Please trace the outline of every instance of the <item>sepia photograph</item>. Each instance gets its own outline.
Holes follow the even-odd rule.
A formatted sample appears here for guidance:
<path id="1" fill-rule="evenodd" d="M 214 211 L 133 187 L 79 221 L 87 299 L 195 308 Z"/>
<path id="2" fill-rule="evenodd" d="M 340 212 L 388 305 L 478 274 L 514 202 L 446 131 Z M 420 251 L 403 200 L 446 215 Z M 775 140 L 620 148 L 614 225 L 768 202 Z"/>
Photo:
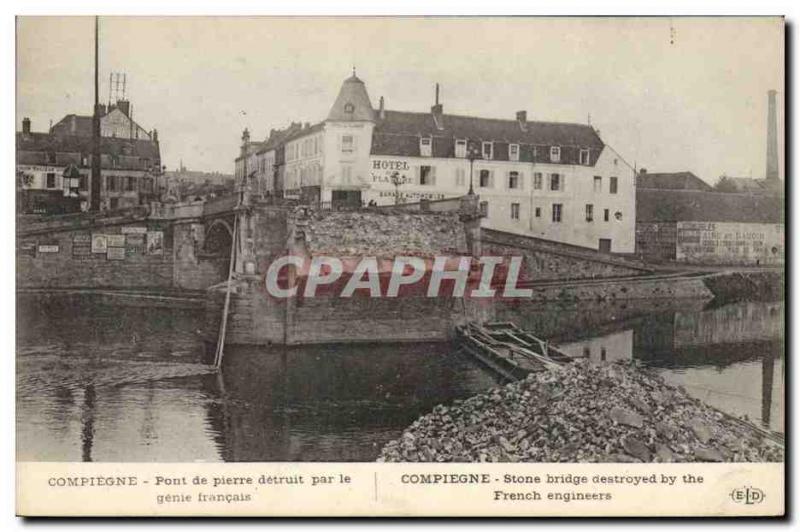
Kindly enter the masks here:
<path id="1" fill-rule="evenodd" d="M 487 501 L 538 501 L 546 485 L 571 488 L 543 495 L 567 514 L 616 498 L 597 486 L 641 486 L 672 470 L 671 489 L 693 484 L 692 468 L 778 466 L 778 482 L 737 481 L 717 493 L 735 513 L 783 499 L 785 444 L 786 86 L 783 17 L 360 17 L 20 16 L 16 17 L 15 428 L 17 467 L 42 467 L 43 488 L 84 498 L 94 486 L 114 486 L 118 497 L 147 485 L 160 508 L 191 500 L 215 514 L 241 501 L 216 489 L 253 484 L 291 486 L 349 485 L 346 466 L 353 463 L 354 481 L 380 501 L 383 477 L 406 487 L 486 484 Z M 202 490 L 197 476 L 158 472 L 159 464 L 225 467 L 255 465 L 332 467 L 330 475 L 269 474 L 254 466 L 248 476 L 214 477 Z M 68 472 L 65 462 L 81 468 L 124 463 L 139 477 Z M 620 476 L 579 475 L 582 466 L 616 468 Z"/>

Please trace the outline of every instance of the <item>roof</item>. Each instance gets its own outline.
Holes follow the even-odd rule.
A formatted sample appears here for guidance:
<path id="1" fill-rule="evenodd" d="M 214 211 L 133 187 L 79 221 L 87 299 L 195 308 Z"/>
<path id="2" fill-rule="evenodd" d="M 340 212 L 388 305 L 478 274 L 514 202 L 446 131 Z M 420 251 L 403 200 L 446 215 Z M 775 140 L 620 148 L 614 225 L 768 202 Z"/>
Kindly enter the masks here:
<path id="1" fill-rule="evenodd" d="M 377 120 L 373 135 L 372 155 L 396 155 L 419 156 L 419 137 L 433 137 L 433 157 L 454 157 L 454 139 L 467 139 L 471 144 L 489 140 L 495 143 L 493 159 L 501 160 L 508 158 L 507 144 L 520 144 L 520 161 L 550 162 L 548 149 L 533 150 L 534 146 L 548 147 L 561 146 L 561 161 L 567 164 L 577 164 L 580 148 L 590 148 L 590 164 L 594 165 L 605 144 L 591 126 L 582 124 L 538 121 L 526 121 L 524 129 L 519 121 L 446 114 L 441 114 L 438 125 L 431 113 L 391 111 L 386 110 L 382 119 Z"/>
<path id="2" fill-rule="evenodd" d="M 333 105 L 330 110 L 327 120 L 332 121 L 370 121 L 374 120 L 374 112 L 364 82 L 354 74 L 344 81 L 337 97 Z"/>
<path id="3" fill-rule="evenodd" d="M 90 155 L 92 151 L 92 137 L 88 137 L 73 135 L 59 135 L 47 133 L 26 133 L 17 132 L 16 136 L 17 164 L 47 164 L 47 154 L 56 154 L 58 164 L 58 154 L 67 154 Z M 146 139 L 131 139 L 108 137 L 100 137 L 100 153 L 104 155 L 111 155 L 121 157 L 148 158 L 153 163 L 160 160 L 159 143 Z M 70 159 L 66 164 L 72 162 L 81 165 L 80 156 L 76 160 Z"/>
<path id="4" fill-rule="evenodd" d="M 68 114 L 51 127 L 50 132 L 56 134 L 72 134 L 85 137 L 91 137 L 93 133 L 93 117 L 73 114 Z M 74 124 L 74 131 L 73 128 L 73 122 Z"/>
<path id="5" fill-rule="evenodd" d="M 88 115 L 67 114 L 60 120 L 50 128 L 50 133 L 62 135 L 71 135 L 87 137 L 91 137 L 93 133 L 93 117 Z M 119 107 L 113 106 L 100 116 L 101 119 L 117 111 L 123 115 L 138 128 L 144 131 L 142 127 Z"/>
<path id="6" fill-rule="evenodd" d="M 773 196 L 715 192 L 708 192 L 688 190 L 672 190 L 636 188 L 636 222 L 703 221 L 712 222 L 777 223 L 784 223 L 784 201 L 782 197 Z"/>
<path id="7" fill-rule="evenodd" d="M 689 190 L 712 191 L 712 187 L 693 173 L 688 171 L 683 172 L 665 173 L 641 173 L 637 175 L 636 182 L 636 186 L 640 188 L 650 188 L 672 190 Z"/>

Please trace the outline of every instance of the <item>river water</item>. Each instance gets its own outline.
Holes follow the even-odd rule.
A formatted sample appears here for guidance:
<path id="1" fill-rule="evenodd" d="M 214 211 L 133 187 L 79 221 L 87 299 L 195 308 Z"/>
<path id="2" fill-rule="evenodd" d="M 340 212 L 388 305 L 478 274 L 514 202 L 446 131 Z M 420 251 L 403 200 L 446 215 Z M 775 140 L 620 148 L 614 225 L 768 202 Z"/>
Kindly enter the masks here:
<path id="1" fill-rule="evenodd" d="M 203 362 L 206 350 L 199 334 L 204 315 L 198 310 L 126 306 L 104 303 L 92 296 L 48 296 L 20 294 L 17 306 L 17 456 L 19 460 L 86 461 L 373 461 L 384 443 L 398 436 L 406 426 L 438 404 L 467 397 L 497 385 L 491 376 L 448 344 L 367 345 L 290 348 L 228 348 L 224 374 L 214 374 Z M 516 304 L 498 308 L 498 319 L 510 319 L 547 337 L 567 351 L 597 360 L 636 359 L 697 397 L 731 414 L 742 415 L 779 433 L 784 431 L 784 302 L 748 302 L 710 308 L 707 303 L 658 300 L 616 303 L 581 303 L 559 306 Z"/>

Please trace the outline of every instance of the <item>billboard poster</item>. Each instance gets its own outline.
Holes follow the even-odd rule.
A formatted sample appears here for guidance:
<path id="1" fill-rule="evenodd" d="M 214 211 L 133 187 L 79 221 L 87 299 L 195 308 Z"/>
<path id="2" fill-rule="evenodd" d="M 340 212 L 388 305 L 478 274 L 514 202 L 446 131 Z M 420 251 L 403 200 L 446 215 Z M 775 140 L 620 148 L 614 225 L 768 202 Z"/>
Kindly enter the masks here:
<path id="1" fill-rule="evenodd" d="M 109 247 L 107 250 L 107 260 L 125 260 L 125 247 Z"/>
<path id="2" fill-rule="evenodd" d="M 107 235 L 107 247 L 125 247 L 125 234 L 114 234 L 112 235 Z"/>
<path id="3" fill-rule="evenodd" d="M 91 253 L 106 253 L 108 246 L 107 239 L 106 235 L 102 234 L 92 234 L 91 247 Z"/>
<path id="4" fill-rule="evenodd" d="M 163 255 L 163 231 L 147 231 L 147 255 Z"/>

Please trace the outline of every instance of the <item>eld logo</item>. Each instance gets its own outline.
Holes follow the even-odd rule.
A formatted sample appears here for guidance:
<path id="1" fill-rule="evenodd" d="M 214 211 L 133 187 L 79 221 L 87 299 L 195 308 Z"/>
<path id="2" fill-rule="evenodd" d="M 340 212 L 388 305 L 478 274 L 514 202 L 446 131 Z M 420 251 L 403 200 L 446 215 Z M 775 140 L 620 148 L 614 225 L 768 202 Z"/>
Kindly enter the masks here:
<path id="1" fill-rule="evenodd" d="M 749 505 L 758 504 L 764 501 L 765 495 L 763 491 L 757 488 L 746 486 L 747 487 L 738 488 L 731 491 L 730 496 L 733 501 L 737 503 Z"/>

